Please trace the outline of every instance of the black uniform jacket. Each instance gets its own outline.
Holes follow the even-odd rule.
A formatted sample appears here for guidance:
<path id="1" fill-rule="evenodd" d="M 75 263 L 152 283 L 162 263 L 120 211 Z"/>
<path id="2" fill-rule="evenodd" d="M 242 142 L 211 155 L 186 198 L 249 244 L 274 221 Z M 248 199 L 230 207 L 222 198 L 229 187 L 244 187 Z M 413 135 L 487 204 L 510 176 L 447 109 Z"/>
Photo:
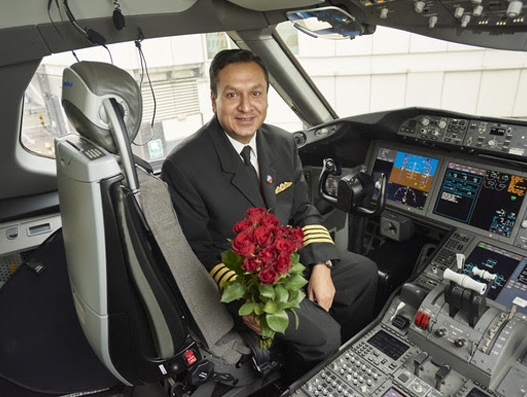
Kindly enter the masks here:
<path id="1" fill-rule="evenodd" d="M 221 252 L 230 248 L 230 243 L 226 238 L 234 238 L 233 225 L 244 218 L 246 210 L 251 207 L 266 207 L 278 217 L 282 225 L 289 224 L 293 226 L 320 225 L 321 217 L 315 207 L 310 203 L 302 166 L 292 134 L 274 126 L 264 124 L 256 133 L 261 190 L 251 179 L 245 164 L 230 142 L 214 115 L 210 122 L 178 145 L 167 157 L 162 168 L 162 179 L 167 182 L 175 209 L 185 235 L 195 253 L 209 271 L 221 261 Z M 330 259 L 338 259 L 336 248 L 324 227 L 305 228 L 305 246 L 299 251 L 302 263 L 307 266 Z"/>

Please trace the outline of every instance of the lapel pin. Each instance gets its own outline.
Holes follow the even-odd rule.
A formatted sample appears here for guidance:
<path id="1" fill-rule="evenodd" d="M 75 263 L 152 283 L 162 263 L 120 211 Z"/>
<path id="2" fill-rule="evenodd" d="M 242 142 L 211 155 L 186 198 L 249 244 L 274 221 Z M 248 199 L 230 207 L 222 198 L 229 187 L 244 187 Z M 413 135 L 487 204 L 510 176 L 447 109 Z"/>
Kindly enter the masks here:
<path id="1" fill-rule="evenodd" d="M 267 183 L 271 184 L 273 181 L 273 180 L 272 176 L 268 175 L 267 174 L 267 178 L 266 176 Z"/>

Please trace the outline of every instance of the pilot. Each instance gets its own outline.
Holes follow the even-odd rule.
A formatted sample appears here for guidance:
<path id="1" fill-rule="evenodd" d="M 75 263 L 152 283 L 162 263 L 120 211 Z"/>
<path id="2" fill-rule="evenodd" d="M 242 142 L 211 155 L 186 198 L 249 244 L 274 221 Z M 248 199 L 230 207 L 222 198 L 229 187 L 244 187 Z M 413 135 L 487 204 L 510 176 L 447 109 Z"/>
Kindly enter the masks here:
<path id="1" fill-rule="evenodd" d="M 263 123 L 267 114 L 269 81 L 267 68 L 259 57 L 247 50 L 234 49 L 218 52 L 210 65 L 211 102 L 214 115 L 209 122 L 177 146 L 168 156 L 162 167 L 162 179 L 168 184 L 172 200 L 183 231 L 194 252 L 208 270 L 213 270 L 221 261 L 220 253 L 230 248 L 229 239 L 234 238 L 233 225 L 244 218 L 247 209 L 254 207 L 266 207 L 277 216 L 281 223 L 303 228 L 304 234 L 304 245 L 299 251 L 301 262 L 306 267 L 307 295 L 298 309 L 299 325 L 297 329 L 292 314 L 285 334 L 277 334 L 294 366 L 290 366 L 289 376 L 299 375 L 335 352 L 342 343 L 364 327 L 372 318 L 377 282 L 377 265 L 363 256 L 349 252 L 339 252 L 326 228 L 322 224 L 321 216 L 308 198 L 308 188 L 293 135 L 277 127 Z M 247 144 L 250 148 L 251 161 L 259 177 L 259 184 L 251 179 L 240 153 Z M 259 326 L 250 315 L 238 322 L 259 333 Z M 228 307 L 238 321 L 237 308 Z"/>

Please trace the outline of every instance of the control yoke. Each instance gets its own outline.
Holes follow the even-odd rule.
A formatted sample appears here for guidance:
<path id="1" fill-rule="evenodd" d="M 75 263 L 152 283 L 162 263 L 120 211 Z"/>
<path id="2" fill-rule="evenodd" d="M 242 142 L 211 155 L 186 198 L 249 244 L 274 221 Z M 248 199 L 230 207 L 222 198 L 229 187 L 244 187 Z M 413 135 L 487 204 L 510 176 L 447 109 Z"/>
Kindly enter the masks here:
<path id="1" fill-rule="evenodd" d="M 378 198 L 374 208 L 367 207 L 372 196 L 376 185 L 371 176 L 363 172 L 347 175 L 341 178 L 338 183 L 338 189 L 336 197 L 329 194 L 326 188 L 326 182 L 329 175 L 340 175 L 341 171 L 337 166 L 333 159 L 328 158 L 323 160 L 323 166 L 319 181 L 319 193 L 323 199 L 335 207 L 347 213 L 352 213 L 360 215 L 373 216 L 379 215 L 383 211 L 385 204 L 386 177 L 383 173 L 380 180 L 380 190 Z"/>

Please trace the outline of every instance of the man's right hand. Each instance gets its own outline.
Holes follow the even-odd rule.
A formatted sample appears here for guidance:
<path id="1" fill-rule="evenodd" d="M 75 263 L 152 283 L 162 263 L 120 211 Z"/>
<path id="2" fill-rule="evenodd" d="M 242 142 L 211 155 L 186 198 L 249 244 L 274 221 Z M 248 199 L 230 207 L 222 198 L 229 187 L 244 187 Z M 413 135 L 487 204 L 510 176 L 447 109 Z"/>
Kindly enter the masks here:
<path id="1" fill-rule="evenodd" d="M 260 335 L 261 333 L 260 325 L 259 320 L 258 318 L 251 314 L 249 315 L 242 316 L 242 318 L 247 327 L 254 331 L 255 332 Z"/>

